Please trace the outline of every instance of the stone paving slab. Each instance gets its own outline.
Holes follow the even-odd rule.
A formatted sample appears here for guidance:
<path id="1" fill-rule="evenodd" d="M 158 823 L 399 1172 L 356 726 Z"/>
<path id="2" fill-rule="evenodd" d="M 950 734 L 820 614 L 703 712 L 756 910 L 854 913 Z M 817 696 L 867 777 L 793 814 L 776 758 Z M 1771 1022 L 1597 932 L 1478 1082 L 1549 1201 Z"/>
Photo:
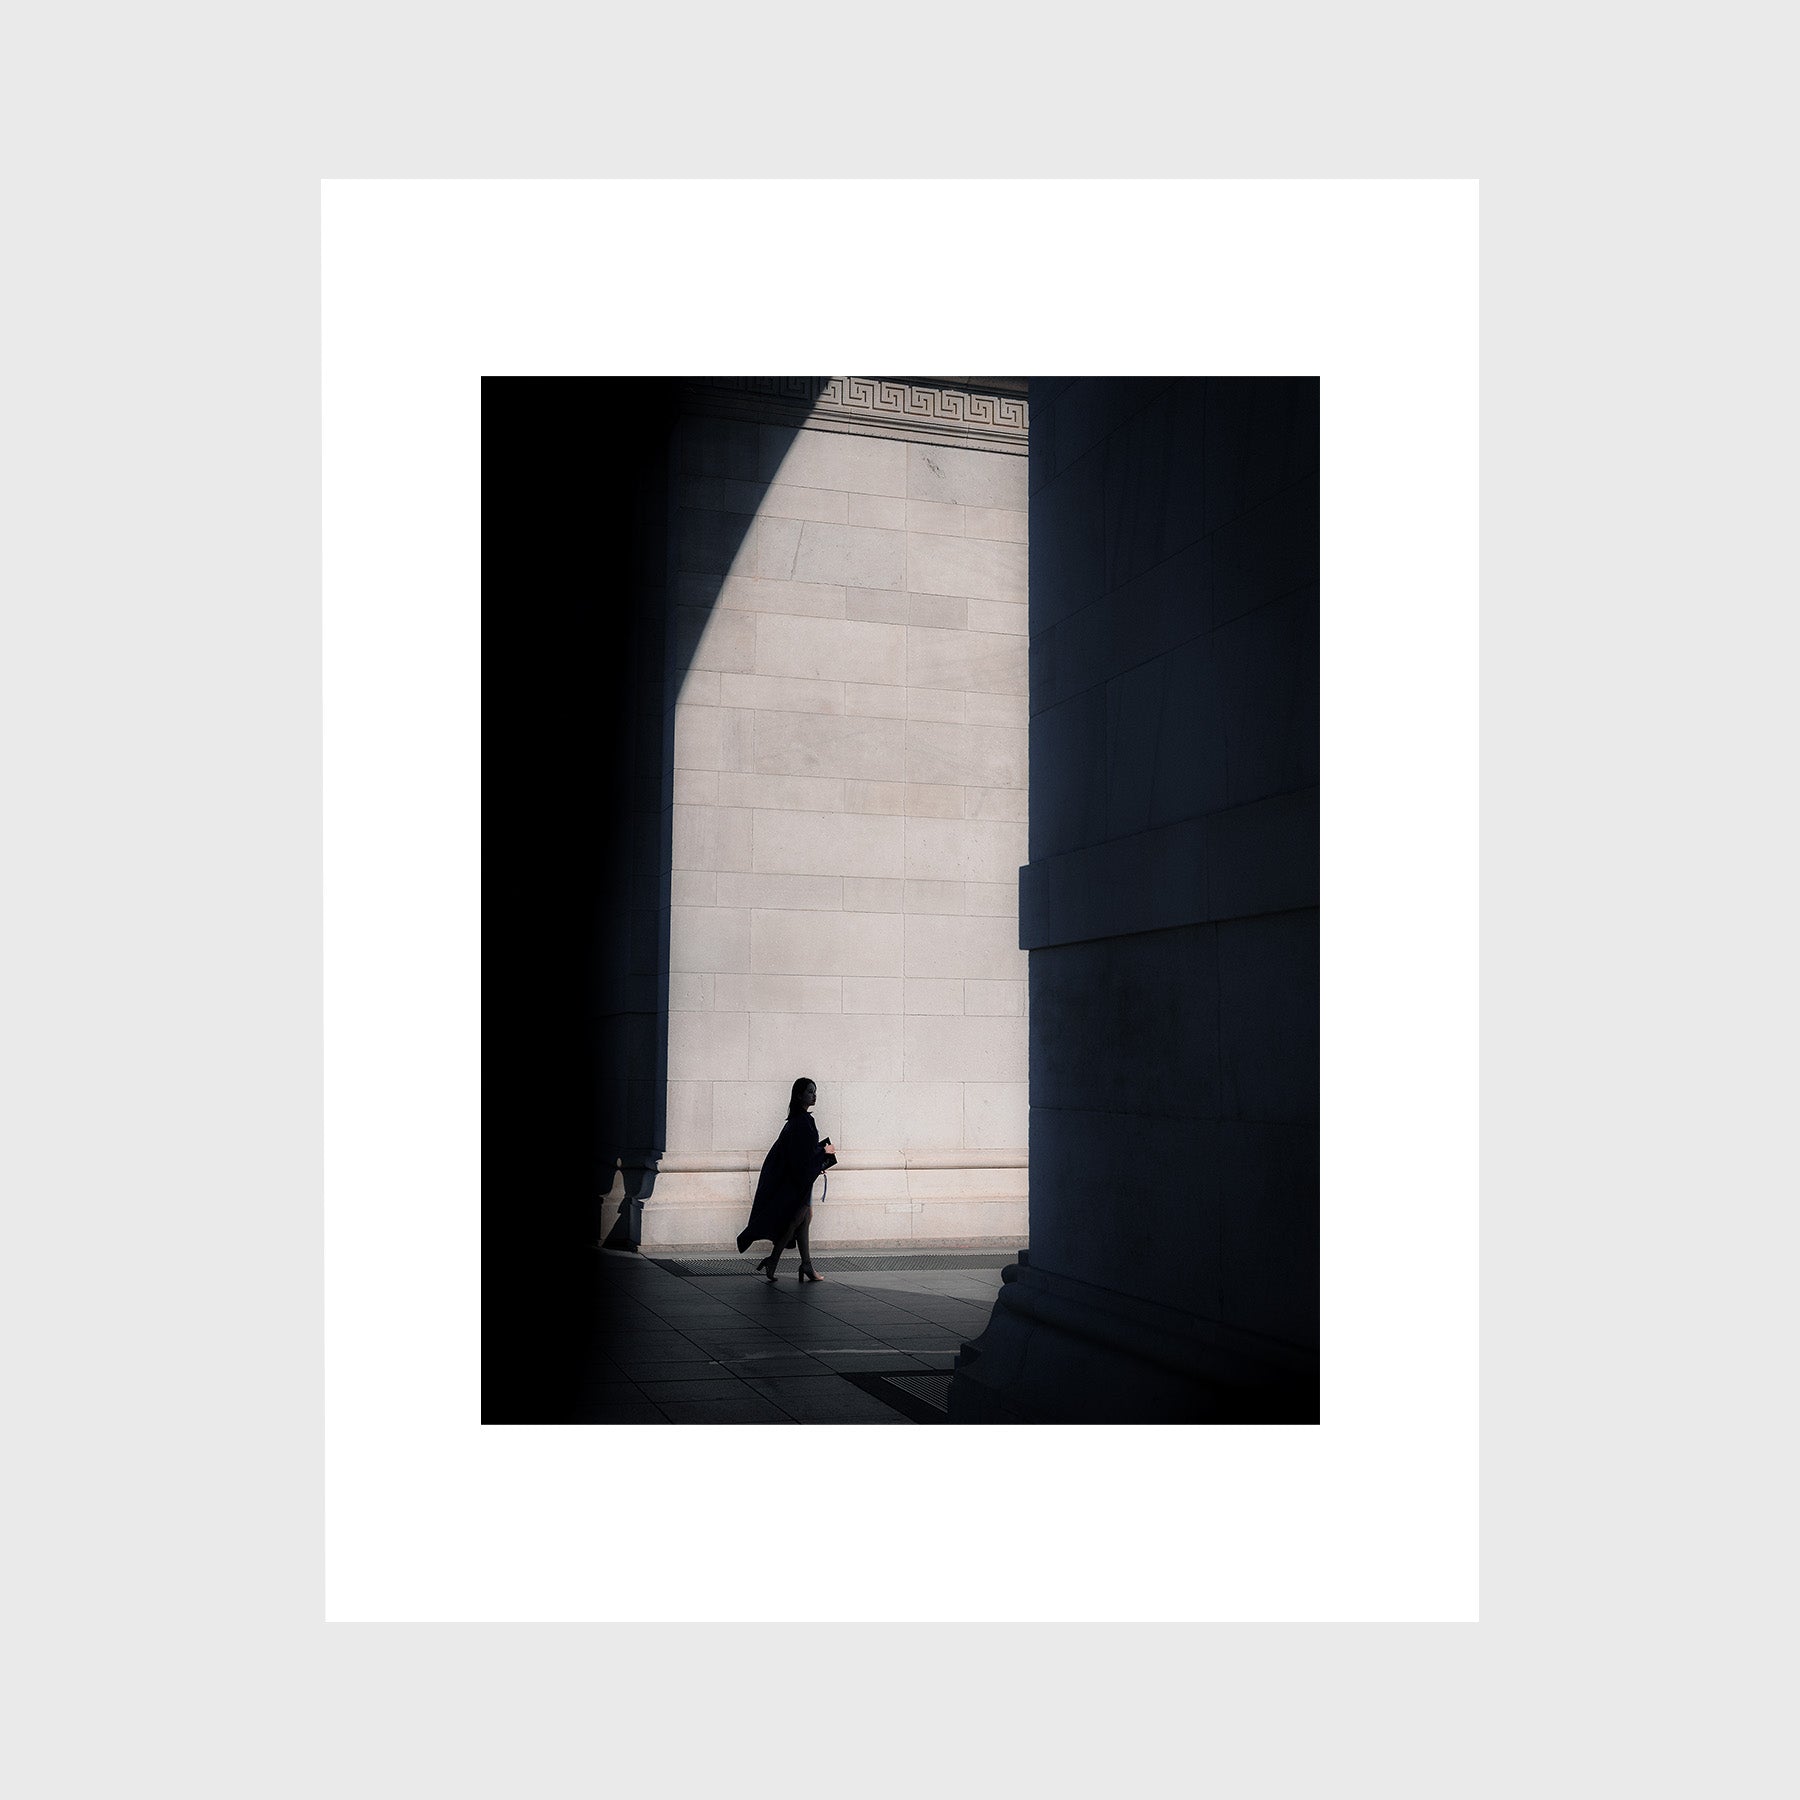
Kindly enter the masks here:
<path id="1" fill-rule="evenodd" d="M 936 1422 L 929 1408 L 911 1418 L 880 1398 L 881 1385 L 860 1386 L 848 1376 L 948 1370 L 961 1343 L 983 1329 L 1007 1256 L 992 1254 L 979 1266 L 943 1266 L 950 1258 L 913 1258 L 926 1266 L 874 1269 L 834 1268 L 831 1257 L 816 1256 L 824 1283 L 765 1282 L 746 1264 L 740 1274 L 691 1274 L 642 1256 L 601 1252 L 596 1266 L 594 1338 L 586 1360 L 580 1416 L 584 1422 L 710 1424 Z"/>

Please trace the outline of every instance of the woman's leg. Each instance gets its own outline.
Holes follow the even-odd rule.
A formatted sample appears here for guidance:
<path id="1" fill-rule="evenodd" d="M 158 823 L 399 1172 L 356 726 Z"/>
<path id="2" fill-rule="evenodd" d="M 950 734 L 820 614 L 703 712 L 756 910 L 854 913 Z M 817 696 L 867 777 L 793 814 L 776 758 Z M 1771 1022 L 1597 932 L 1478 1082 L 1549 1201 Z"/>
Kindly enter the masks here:
<path id="1" fill-rule="evenodd" d="M 802 1269 L 811 1273 L 813 1267 L 810 1253 L 809 1228 L 812 1211 L 810 1205 L 801 1215 L 795 1238 L 799 1252 Z"/>

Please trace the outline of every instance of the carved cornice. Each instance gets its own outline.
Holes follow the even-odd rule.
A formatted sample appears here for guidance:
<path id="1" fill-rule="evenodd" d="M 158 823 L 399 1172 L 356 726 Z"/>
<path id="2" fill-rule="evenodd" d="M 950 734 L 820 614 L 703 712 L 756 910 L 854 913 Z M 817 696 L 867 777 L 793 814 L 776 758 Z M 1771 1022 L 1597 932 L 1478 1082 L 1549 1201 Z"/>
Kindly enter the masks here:
<path id="1" fill-rule="evenodd" d="M 986 386 L 973 379 L 846 377 L 723 377 L 688 380 L 682 384 L 683 407 L 693 412 L 819 429 L 1026 454 L 1029 404 L 1020 384 Z"/>

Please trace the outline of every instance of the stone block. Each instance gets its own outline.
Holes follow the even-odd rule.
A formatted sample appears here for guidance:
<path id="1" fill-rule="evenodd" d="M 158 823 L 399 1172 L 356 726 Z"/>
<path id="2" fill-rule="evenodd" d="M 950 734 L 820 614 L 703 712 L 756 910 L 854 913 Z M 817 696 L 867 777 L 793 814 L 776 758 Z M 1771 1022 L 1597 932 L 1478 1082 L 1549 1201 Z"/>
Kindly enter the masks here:
<path id="1" fill-rule="evenodd" d="M 1024 457 L 986 451 L 917 444 L 906 446 L 906 488 L 908 500 L 922 500 L 998 509 L 1023 510 L 1027 505 L 1027 463 Z"/>
<path id="2" fill-rule="evenodd" d="M 1212 378 L 1204 384 L 1205 487 L 1201 529 L 1210 532 L 1283 489 L 1318 475 L 1319 382 L 1315 378 Z"/>
<path id="3" fill-rule="evenodd" d="M 687 706 L 678 704 L 675 709 L 673 758 L 676 772 L 691 769 L 715 772 L 719 769 L 723 732 L 722 710 L 716 706 Z"/>
<path id="4" fill-rule="evenodd" d="M 840 490 L 850 493 L 903 496 L 908 492 L 907 446 L 899 441 L 813 430 L 788 431 L 778 426 L 761 426 L 760 473 L 765 479 L 779 479 L 782 484 Z"/>
<path id="5" fill-rule="evenodd" d="M 900 817 L 873 815 L 772 811 L 755 814 L 754 868 L 756 872 L 884 878 L 903 876 L 905 823 Z"/>
<path id="6" fill-rule="evenodd" d="M 753 422 L 687 416 L 677 421 L 676 436 L 678 466 L 684 475 L 758 482 L 759 472 L 759 427 Z"/>
<path id="7" fill-rule="evenodd" d="M 841 980 L 835 976 L 824 976 L 723 973 L 714 976 L 714 1010 L 743 1012 L 747 1014 L 841 1012 Z"/>
<path id="8" fill-rule="evenodd" d="M 669 977 L 668 1002 L 670 1011 L 709 1011 L 713 1009 L 712 1003 L 714 975 L 710 973 L 671 973 Z"/>
<path id="9" fill-rule="evenodd" d="M 732 577 L 717 585 L 716 606 L 729 611 L 834 618 L 844 617 L 846 612 L 846 591 L 839 585 Z"/>
<path id="10" fill-rule="evenodd" d="M 974 631 L 1008 634 L 1024 638 L 1028 632 L 1028 608 L 1025 604 L 1005 601 L 969 599 L 968 604 L 968 628 Z"/>
<path id="11" fill-rule="evenodd" d="M 1215 627 L 1301 587 L 1317 586 L 1319 562 L 1319 486 L 1317 477 L 1270 497 L 1205 537 L 1200 548 L 1200 584 L 1206 596 L 1210 623 Z"/>
<path id="12" fill-rule="evenodd" d="M 849 716 L 758 713 L 747 715 L 755 721 L 751 765 L 758 774 L 804 775 L 872 780 L 905 780 L 911 760 L 907 743 L 908 724 L 904 720 Z M 1022 754 L 1016 759 L 1022 771 Z M 961 728 L 935 727 L 941 731 Z"/>
<path id="13" fill-rule="evenodd" d="M 964 510 L 963 533 L 969 537 L 1023 543 L 1027 541 L 1027 511 L 1020 510 L 973 507 Z"/>
<path id="14" fill-rule="evenodd" d="M 1055 400 L 1058 418 L 1056 467 L 1060 470 L 1070 466 L 1110 436 L 1125 429 L 1127 423 L 1177 386 L 1198 390 L 1200 383 L 1163 377 L 1110 377 L 1074 380 Z"/>
<path id="15" fill-rule="evenodd" d="M 670 973 L 697 973 L 747 970 L 750 966 L 752 913 L 741 909 L 672 907 L 670 930 Z"/>
<path id="16" fill-rule="evenodd" d="M 1024 695 L 1028 692 L 1028 640 L 1006 633 L 981 633 L 924 626 L 908 626 L 904 638 L 905 679 L 908 686 L 943 688 L 968 693 Z"/>
<path id="17" fill-rule="evenodd" d="M 964 998 L 963 1011 L 971 1016 L 1024 1017 L 1027 983 L 1023 981 L 967 979 L 963 982 Z M 1025 1140 L 1021 1137 L 1018 1142 L 1021 1146 Z"/>
<path id="18" fill-rule="evenodd" d="M 1023 1084 L 1027 1077 L 1027 1034 L 1018 1021 L 1005 1018 L 906 1016 L 904 1020 L 904 1073 L 906 1080 L 982 1082 L 1007 1081 Z"/>
<path id="19" fill-rule="evenodd" d="M 1030 959 L 1033 1102 L 1038 1106 L 1172 1117 L 1220 1117 L 1220 996 L 1215 927 L 1193 925 L 1038 949 Z M 1106 1045 L 1106 1055 L 1095 1056 L 1093 1046 Z"/>
<path id="20" fill-rule="evenodd" d="M 963 1143 L 965 1147 L 991 1149 L 1024 1149 L 1028 1141 L 1028 1090 L 1025 1081 L 1011 1082 L 966 1082 L 963 1088 Z"/>
<path id="21" fill-rule="evenodd" d="M 715 877 L 717 891 L 714 903 L 734 907 L 837 912 L 842 909 L 842 880 L 835 875 L 722 872 Z"/>
<path id="22" fill-rule="evenodd" d="M 677 867 L 671 872 L 670 903 L 680 906 L 712 906 L 720 903 L 717 874 L 714 870 Z M 733 900 L 727 904 L 738 904 Z"/>
<path id="23" fill-rule="evenodd" d="M 1109 685 L 1109 814 L 1124 819 L 1139 817 L 1132 785 L 1148 762 L 1150 769 L 1143 822 L 1156 827 L 1214 812 L 1229 803 L 1232 756 L 1229 715 L 1221 690 L 1214 639 L 1202 634 Z M 1153 684 L 1160 684 L 1154 742 L 1144 746 L 1141 726 L 1123 718 L 1128 695 L 1144 703 Z"/>
<path id="24" fill-rule="evenodd" d="M 957 818 L 963 816 L 964 788 L 939 784 L 908 784 L 903 787 L 905 813 L 909 817 Z"/>
<path id="25" fill-rule="evenodd" d="M 888 1015 L 819 1014 L 750 1014 L 747 1058 L 760 1071 L 785 1071 L 790 1081 L 803 1072 L 817 1079 L 826 1074 L 837 1082 L 896 1080 L 902 1077 L 902 1039 L 895 1020 Z"/>
<path id="26" fill-rule="evenodd" d="M 1030 810 L 1030 855 L 1035 861 L 1095 843 L 1106 835 L 1106 777 L 1107 707 L 1105 686 L 1094 686 L 1034 715 L 1031 728 L 1030 762 L 1035 776 L 1035 801 Z"/>
<path id="27" fill-rule="evenodd" d="M 676 549 L 677 569 L 684 573 L 724 577 L 731 575 L 762 579 L 794 580 L 796 555 L 804 527 L 803 521 L 761 517 L 746 519 L 732 514 L 684 509 L 679 514 Z"/>
<path id="28" fill-rule="evenodd" d="M 962 596 L 916 593 L 906 597 L 905 623 L 930 628 L 965 630 L 969 624 L 970 602 Z"/>
<path id="29" fill-rule="evenodd" d="M 1202 384 L 1184 380 L 1163 389 L 1115 432 L 1104 447 L 1105 485 L 1106 582 L 1116 588 L 1197 540 L 1204 488 L 1203 435 L 1197 413 Z"/>
<path id="30" fill-rule="evenodd" d="M 1319 996 L 1318 911 L 1308 910 L 1228 921 L 1217 926 L 1218 1036 L 1224 1117 L 1317 1127 L 1319 1099 Z"/>
<path id="31" fill-rule="evenodd" d="M 1104 447 L 1096 448 L 1073 467 L 1057 475 L 1031 498 L 1030 544 L 1038 574 L 1031 597 L 1033 632 L 1043 632 L 1099 598 L 1105 590 L 1105 453 Z"/>
<path id="32" fill-rule="evenodd" d="M 995 917 L 904 914 L 904 961 L 900 972 L 910 977 L 944 977 L 1011 980 L 1026 978 L 1026 953 L 1019 948 L 1017 923 L 1009 917 Z"/>
<path id="33" fill-rule="evenodd" d="M 1234 805 L 1317 785 L 1319 755 L 1319 630 L 1317 589 L 1310 589 L 1264 606 L 1219 628 L 1213 635 L 1224 732 L 1229 745 L 1229 801 Z"/>
<path id="34" fill-rule="evenodd" d="M 1319 1331 L 1319 1136 L 1316 1127 L 1227 1121 L 1216 1128 L 1213 1182 L 1220 1275 L 1220 1316 L 1228 1323 L 1294 1344 L 1317 1347 Z"/>
<path id="35" fill-rule="evenodd" d="M 716 1151 L 746 1150 L 758 1160 L 776 1140 L 784 1123 L 792 1081 L 800 1071 L 786 1077 L 736 1082 L 721 1082 L 713 1085 L 712 1148 Z M 753 1190 L 754 1172 L 748 1179 L 747 1197 Z M 825 1085 L 820 1082 L 820 1102 L 825 1101 Z M 731 1230 L 741 1228 L 741 1220 Z M 663 1190 L 659 1179 L 658 1194 Z"/>
<path id="36" fill-rule="evenodd" d="M 905 836 L 903 874 L 910 880 L 998 883 L 1017 882 L 1018 869 L 1027 859 L 1027 827 L 1016 823 L 960 819 L 921 818 L 908 821 Z"/>
<path id="37" fill-rule="evenodd" d="M 845 616 L 855 620 L 903 625 L 914 622 L 912 599 L 901 590 L 876 590 L 851 588 L 846 590 Z"/>
<path id="38" fill-rule="evenodd" d="M 904 692 L 904 717 L 959 723 L 963 722 L 965 713 L 965 696 L 959 692 L 927 688 L 911 688 Z"/>
<path id="39" fill-rule="evenodd" d="M 1027 763 L 1027 733 L 1016 729 L 962 725 L 933 721 L 907 720 L 904 725 L 903 779 L 915 784 L 1025 788 Z"/>
<path id="40" fill-rule="evenodd" d="M 721 674 L 721 700 L 724 705 L 767 711 L 842 714 L 847 711 L 844 682 L 829 680 L 816 680 L 737 673 Z"/>
<path id="41" fill-rule="evenodd" d="M 1019 900 L 1019 879 L 1016 873 L 1013 880 L 995 883 L 988 883 L 971 881 L 963 883 L 964 911 L 970 914 L 988 916 L 1001 916 L 1016 919 Z"/>
<path id="42" fill-rule="evenodd" d="M 868 1083 L 851 1081 L 842 1085 L 841 1133 L 836 1134 L 846 1148 L 853 1146 L 858 1155 L 882 1151 L 952 1149 L 961 1145 L 963 1089 L 961 1083 L 901 1082 Z"/>
<path id="43" fill-rule="evenodd" d="M 957 504 L 925 500 L 909 500 L 906 504 L 906 525 L 911 532 L 934 535 L 959 536 L 964 535 L 963 508 Z"/>
<path id="44" fill-rule="evenodd" d="M 1048 1108 L 1034 1097 L 1029 1116 L 1032 1205 L 1031 1266 L 1180 1308 L 1187 1313 L 1217 1316 L 1220 1274 L 1217 1223 L 1209 1195 L 1216 1123 L 1188 1118 L 1163 1118 L 1140 1111 L 1122 1121 L 1116 1113 Z M 1130 1204 L 1120 1192 L 1121 1127 L 1129 1133 Z M 1097 1203 L 1103 1195 L 1116 1197 L 1114 1204 Z"/>
<path id="45" fill-rule="evenodd" d="M 963 795 L 963 817 L 1024 822 L 1028 816 L 1028 796 L 1024 786 L 990 787 L 971 786 L 958 790 Z M 728 778 L 721 774 L 721 799 L 727 799 L 723 785 Z"/>
<path id="46" fill-rule="evenodd" d="M 672 1081 L 668 1085 L 666 1124 L 668 1150 L 709 1150 L 712 1144 L 713 1084 L 705 1080 Z"/>
<path id="47" fill-rule="evenodd" d="M 848 781 L 844 785 L 844 811 L 852 813 L 898 815 L 903 812 L 903 784 L 895 782 Z"/>
<path id="48" fill-rule="evenodd" d="M 762 674 L 897 686 L 907 685 L 907 628 L 858 620 L 803 619 L 771 613 L 757 619 L 754 671 Z"/>
<path id="49" fill-rule="evenodd" d="M 1023 605 L 1026 598 L 1027 546 L 998 540 L 982 540 L 907 533 L 904 542 L 903 580 L 908 592 L 958 596 L 971 600 L 1007 601 Z M 807 526 L 805 531 L 831 531 L 840 528 Z M 896 583 L 869 582 L 862 585 L 900 585 Z"/>
<path id="50" fill-rule="evenodd" d="M 831 1171 L 829 1200 L 815 1214 L 815 1225 L 842 1204 L 847 1210 L 868 1202 L 887 1203 L 882 1210 L 901 1221 L 899 1229 L 883 1235 L 906 1236 L 905 1218 L 912 1211 L 907 1202 L 906 1171 L 902 1168 L 839 1168 Z M 821 1136 L 831 1136 L 835 1145 L 843 1134 L 821 1118 L 820 1123 Z"/>
<path id="51" fill-rule="evenodd" d="M 751 916 L 745 961 L 732 964 L 693 964 L 689 966 L 748 968 L 756 972 L 896 977 L 906 973 L 903 915 L 854 912 L 833 913 L 758 909 Z"/>
<path id="52" fill-rule="evenodd" d="M 945 1016 L 962 1016 L 962 981 L 957 979 L 935 978 L 907 978 L 904 983 L 904 1013 L 910 1015 Z"/>
<path id="53" fill-rule="evenodd" d="M 899 914 L 903 909 L 903 882 L 898 879 L 871 879 L 849 878 L 844 882 L 844 910 L 851 912 L 882 913 Z"/>
<path id="54" fill-rule="evenodd" d="M 718 778 L 718 800 L 720 804 L 764 810 L 845 811 L 845 783 L 839 778 L 720 771 Z"/>
<path id="55" fill-rule="evenodd" d="M 840 492 L 706 476 L 685 476 L 680 483 L 679 500 L 685 508 L 778 518 L 845 523 L 847 516 L 847 496 Z"/>
<path id="56" fill-rule="evenodd" d="M 1204 822 L 1208 913 L 1215 920 L 1317 906 L 1319 897 L 1319 796 L 1317 787 L 1213 813 Z"/>
<path id="57" fill-rule="evenodd" d="M 1103 841 L 1057 856 L 1036 858 L 1020 872 L 1020 941 L 1033 949 L 1064 943 L 1160 930 L 1210 919 L 1207 843 L 1211 820 L 1183 820 L 1124 838 Z"/>
<path id="58" fill-rule="evenodd" d="M 1025 1194 L 1029 1171 L 1021 1165 L 997 1166 L 997 1157 L 971 1156 L 970 1165 L 951 1168 L 908 1168 L 907 1173 L 907 1192 L 916 1205 L 945 1201 L 990 1201 Z M 961 1310 L 955 1298 L 949 1297 L 949 1309 L 954 1315 Z"/>
<path id="59" fill-rule="evenodd" d="M 880 495 L 849 494 L 847 498 L 847 511 L 846 522 L 852 525 L 892 530 L 905 529 L 907 517 L 907 504 L 903 497 Z"/>
<path id="60" fill-rule="evenodd" d="M 900 687 L 852 682 L 846 684 L 846 711 L 852 715 L 891 718 L 903 718 L 907 716 L 907 690 Z"/>
<path id="61" fill-rule="evenodd" d="M 748 1079 L 750 1068 L 751 1040 L 749 1014 L 711 1013 L 673 1013 L 669 1015 L 668 1068 L 671 1083 Z"/>
<path id="62" fill-rule="evenodd" d="M 673 772 L 673 799 L 675 804 L 698 805 L 714 805 L 719 803 L 718 773 L 711 769 L 688 769 L 677 766 Z"/>
<path id="63" fill-rule="evenodd" d="M 862 589 L 897 589 L 916 586 L 908 580 L 910 560 L 907 537 L 903 533 L 868 527 L 806 523 L 801 526 L 796 554 L 790 567 L 779 572 L 801 581 L 852 586 Z"/>
<path id="64" fill-rule="evenodd" d="M 721 675 L 715 670 L 697 669 L 690 667 L 682 678 L 678 698 L 681 703 L 692 705 L 719 705 Z M 654 760 L 657 754 L 656 741 L 648 741 L 640 746 L 645 759 Z M 660 720 L 647 717 L 640 722 L 647 731 L 660 726 Z"/>
<path id="65" fill-rule="evenodd" d="M 718 771 L 748 771 L 754 752 L 754 714 L 749 709 L 677 705 L 675 712 L 674 743 L 674 767 Z"/>
<path id="66" fill-rule="evenodd" d="M 965 884 L 959 880 L 923 880 L 909 879 L 904 882 L 903 909 L 906 913 L 961 914 L 968 910 L 965 903 Z"/>
<path id="67" fill-rule="evenodd" d="M 748 671 L 756 666 L 757 618 L 752 615 L 715 609 L 709 612 L 685 607 L 676 609 L 675 654 L 677 668 L 725 671 Z"/>
<path id="68" fill-rule="evenodd" d="M 841 1010 L 853 1013 L 880 1013 L 901 1014 L 904 1006 L 903 980 L 897 977 L 884 978 L 843 976 L 842 981 Z"/>
<path id="69" fill-rule="evenodd" d="M 752 866 L 752 813 L 744 809 L 715 806 L 676 806 L 672 808 L 672 868 L 676 870 L 750 870 Z"/>
<path id="70" fill-rule="evenodd" d="M 1118 838 L 1147 828 L 1151 822 L 1151 800 L 1156 775 L 1163 710 L 1164 659 L 1147 662 L 1107 683 L 1106 834 Z"/>
<path id="71" fill-rule="evenodd" d="M 998 1239 L 1022 1243 L 1027 1235 L 1028 1209 L 1022 1184 L 1016 1195 L 977 1199 L 934 1199 L 921 1204 L 913 1222 L 915 1238 L 921 1242 Z"/>

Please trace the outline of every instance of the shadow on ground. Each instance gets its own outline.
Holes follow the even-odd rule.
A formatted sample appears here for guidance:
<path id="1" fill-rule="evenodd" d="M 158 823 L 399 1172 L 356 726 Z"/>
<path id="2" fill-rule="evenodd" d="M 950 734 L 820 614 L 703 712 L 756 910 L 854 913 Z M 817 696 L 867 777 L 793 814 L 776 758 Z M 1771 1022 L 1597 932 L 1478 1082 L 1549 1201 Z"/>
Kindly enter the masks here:
<path id="1" fill-rule="evenodd" d="M 774 1286 L 755 1273 L 751 1258 L 654 1261 L 629 1253 L 595 1251 L 594 1329 L 587 1343 L 573 1422 L 651 1424 L 946 1423 L 943 1401 L 949 1370 L 961 1345 L 984 1329 L 1006 1264 L 1017 1254 L 998 1252 L 882 1259 L 815 1255 L 822 1282 L 801 1286 L 790 1267 Z M 874 1270 L 857 1264 L 898 1260 L 923 1266 Z"/>

